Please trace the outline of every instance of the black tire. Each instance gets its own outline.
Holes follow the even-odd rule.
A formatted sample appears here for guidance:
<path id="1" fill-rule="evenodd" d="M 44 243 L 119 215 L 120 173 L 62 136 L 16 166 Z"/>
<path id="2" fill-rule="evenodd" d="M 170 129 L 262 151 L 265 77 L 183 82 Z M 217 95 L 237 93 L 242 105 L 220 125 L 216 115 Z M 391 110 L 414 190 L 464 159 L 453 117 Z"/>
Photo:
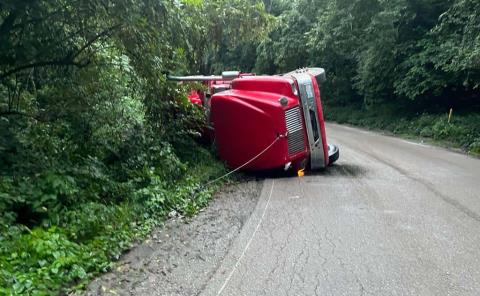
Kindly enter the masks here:
<path id="1" fill-rule="evenodd" d="M 328 145 L 329 155 L 329 166 L 333 164 L 333 163 L 339 159 L 339 148 L 335 145 Z"/>

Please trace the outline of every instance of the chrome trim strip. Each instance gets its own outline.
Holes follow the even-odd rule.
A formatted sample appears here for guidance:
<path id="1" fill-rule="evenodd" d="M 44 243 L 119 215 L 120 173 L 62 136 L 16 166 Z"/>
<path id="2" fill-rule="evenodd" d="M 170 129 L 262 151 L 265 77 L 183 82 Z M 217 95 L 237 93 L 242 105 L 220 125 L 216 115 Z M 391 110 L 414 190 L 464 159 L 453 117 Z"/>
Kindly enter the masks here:
<path id="1" fill-rule="evenodd" d="M 311 76 L 305 71 L 300 70 L 289 74 L 296 79 L 299 87 L 301 105 L 302 105 L 307 133 L 310 151 L 310 163 L 311 169 L 316 169 L 325 168 L 325 163 L 323 147 L 322 138 L 319 120 L 319 116 Z M 313 124 L 315 124 L 318 132 L 318 138 L 315 142 L 312 123 L 312 119 L 310 115 L 310 111 L 314 112 L 316 118 Z"/>

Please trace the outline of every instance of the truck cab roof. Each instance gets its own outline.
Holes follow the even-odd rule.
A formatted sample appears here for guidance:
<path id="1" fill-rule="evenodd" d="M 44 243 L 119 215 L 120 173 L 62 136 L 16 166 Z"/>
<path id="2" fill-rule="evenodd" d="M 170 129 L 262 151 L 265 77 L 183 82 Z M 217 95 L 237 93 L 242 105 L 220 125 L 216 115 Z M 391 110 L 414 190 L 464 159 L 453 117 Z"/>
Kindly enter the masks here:
<path id="1" fill-rule="evenodd" d="M 272 93 L 289 97 L 296 97 L 296 88 L 293 79 L 288 77 L 276 76 L 247 76 L 233 80 L 232 85 L 232 89 L 235 90 L 262 92 Z"/>

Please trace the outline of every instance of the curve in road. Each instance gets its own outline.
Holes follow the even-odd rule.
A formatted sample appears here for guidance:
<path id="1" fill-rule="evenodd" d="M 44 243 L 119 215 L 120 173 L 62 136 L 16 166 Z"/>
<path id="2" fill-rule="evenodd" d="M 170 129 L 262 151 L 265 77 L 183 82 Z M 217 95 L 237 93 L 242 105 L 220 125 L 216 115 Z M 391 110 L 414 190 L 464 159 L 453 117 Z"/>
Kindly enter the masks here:
<path id="1" fill-rule="evenodd" d="M 330 123 L 327 127 L 330 142 L 340 145 L 341 156 L 339 161 L 326 171 L 299 178 L 282 178 L 266 180 L 256 209 L 246 224 L 219 268 L 204 289 L 201 295 L 480 295 L 480 160 L 443 149 Z"/>

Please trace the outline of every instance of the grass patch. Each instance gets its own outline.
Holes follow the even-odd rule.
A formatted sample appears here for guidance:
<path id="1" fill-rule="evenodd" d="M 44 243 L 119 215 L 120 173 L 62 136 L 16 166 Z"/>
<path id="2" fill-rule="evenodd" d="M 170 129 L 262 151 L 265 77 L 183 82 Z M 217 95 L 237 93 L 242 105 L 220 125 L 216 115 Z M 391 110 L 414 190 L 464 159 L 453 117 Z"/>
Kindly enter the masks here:
<path id="1" fill-rule="evenodd" d="M 459 148 L 472 155 L 480 155 L 480 113 L 473 113 L 453 114 L 449 123 L 448 118 L 448 111 L 444 113 L 412 113 L 406 110 L 388 105 L 384 105 L 367 109 L 360 106 L 336 106 L 327 105 L 325 109 L 325 114 L 326 120 L 354 125 L 370 129 L 384 130 L 399 135 L 410 137 L 417 137 L 431 141 L 446 147 Z"/>

